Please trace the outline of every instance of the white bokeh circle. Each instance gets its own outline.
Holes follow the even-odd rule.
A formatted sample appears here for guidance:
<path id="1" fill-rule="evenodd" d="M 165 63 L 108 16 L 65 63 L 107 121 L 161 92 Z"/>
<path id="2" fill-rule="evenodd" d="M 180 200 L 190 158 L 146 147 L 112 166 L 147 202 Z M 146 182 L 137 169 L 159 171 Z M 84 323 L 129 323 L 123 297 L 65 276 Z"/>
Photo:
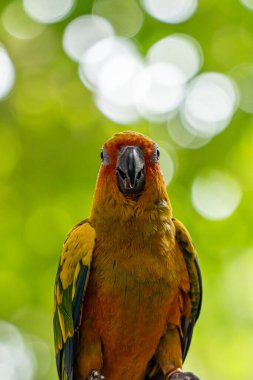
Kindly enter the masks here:
<path id="1" fill-rule="evenodd" d="M 177 114 L 177 116 L 170 120 L 168 120 L 167 128 L 170 136 L 171 138 L 179 147 L 194 150 L 194 149 L 198 149 L 206 145 L 210 142 L 211 138 L 212 137 L 206 137 L 198 136 L 195 134 L 190 130 L 185 128 L 179 116 Z"/>
<path id="2" fill-rule="evenodd" d="M 5 29 L 8 33 L 14 37 L 19 39 L 28 40 L 34 38 L 38 36 L 45 30 L 46 26 L 39 23 L 30 18 L 25 11 L 22 4 L 19 0 L 14 0 L 13 2 L 9 3 L 2 13 L 2 19 L 3 25 Z"/>
<path id="3" fill-rule="evenodd" d="M 10 92 L 12 89 L 14 85 L 15 79 L 15 69 L 13 64 L 7 52 L 4 47 L 0 45 L 0 96 L 0 100 L 4 99 Z"/>
<path id="4" fill-rule="evenodd" d="M 141 28 L 143 24 L 144 19 L 142 10 L 139 5 L 135 0 L 129 0 L 125 1 L 119 0 L 96 0 L 93 2 L 92 13 L 105 18 L 112 24 L 118 36 L 123 36 L 129 38 L 134 36 L 138 33 Z"/>
<path id="5" fill-rule="evenodd" d="M 205 137 L 210 137 L 215 135 L 225 129 L 231 120 L 238 104 L 238 91 L 232 79 L 225 75 L 220 73 L 204 73 L 192 80 L 188 89 L 187 94 L 182 110 L 182 119 L 186 128 L 192 129 L 195 133 Z"/>
<path id="6" fill-rule="evenodd" d="M 221 220 L 229 217 L 237 208 L 242 198 L 242 191 L 238 182 L 232 177 L 226 173 L 215 170 L 209 170 L 207 173 L 197 176 L 193 182 L 191 196 L 193 205 L 198 212 L 200 214 L 207 219 L 214 220 Z"/>
<path id="7" fill-rule="evenodd" d="M 57 22 L 63 19 L 68 16 L 75 4 L 75 0 L 23 0 L 24 9 L 26 10 L 27 14 L 35 20 L 39 22 L 49 24 Z"/>
<path id="8" fill-rule="evenodd" d="M 80 78 L 85 85 L 87 87 L 92 90 L 97 90 L 98 82 L 100 77 L 100 73 L 103 72 L 103 68 L 108 62 L 113 60 L 116 58 L 138 57 L 137 50 L 132 42 L 128 40 L 119 37 L 113 36 L 101 40 L 96 43 L 89 48 L 84 54 L 81 59 L 79 65 L 79 74 Z"/>
<path id="9" fill-rule="evenodd" d="M 133 106 L 120 106 L 113 104 L 111 104 L 108 100 L 103 98 L 101 95 L 97 94 L 95 97 L 95 102 L 99 110 L 108 118 L 114 122 L 123 125 L 131 124 L 137 122 L 139 118 L 139 116 L 136 110 Z"/>
<path id="10" fill-rule="evenodd" d="M 16 327 L 9 323 L 5 321 L 0 321 L 0 379 L 7 380 L 30 380 L 34 379 L 36 368 L 36 361 L 32 351 L 29 350 L 24 341 L 22 336 Z"/>
<path id="11" fill-rule="evenodd" d="M 185 21 L 193 15 L 197 8 L 198 4 L 198 0 L 142 0 L 142 3 L 146 11 L 153 17 L 163 22 L 175 24 L 173 23 L 180 23 Z"/>
<path id="12" fill-rule="evenodd" d="M 170 185 L 169 184 L 172 180 L 174 175 L 175 167 L 174 168 L 174 163 L 171 156 L 170 155 L 167 150 L 159 145 L 160 156 L 159 159 L 160 165 L 163 173 L 164 179 L 166 186 Z"/>
<path id="13" fill-rule="evenodd" d="M 145 118 L 152 121 L 157 117 L 162 121 L 167 119 L 169 114 L 177 109 L 184 98 L 185 92 L 185 86 L 184 88 L 185 79 L 183 74 L 175 65 L 163 63 L 155 63 L 143 68 L 136 79 L 134 90 L 134 97 L 136 106 L 140 114 Z"/>
<path id="14" fill-rule="evenodd" d="M 85 15 L 77 18 L 73 20 L 69 23 L 65 29 L 63 37 L 63 46 L 64 50 L 69 57 L 75 61 L 79 61 L 82 57 L 85 52 L 93 45 L 97 42 L 105 38 L 113 36 L 114 32 L 113 28 L 109 22 L 105 19 L 99 16 L 91 15 Z"/>
<path id="15" fill-rule="evenodd" d="M 243 5 L 250 10 L 253 11 L 253 0 L 240 0 L 241 4 Z"/>
<path id="16" fill-rule="evenodd" d="M 185 80 L 189 80 L 199 71 L 203 63 L 203 54 L 200 46 L 197 41 L 193 38 L 187 35 L 183 34 L 174 34 L 160 40 L 153 44 L 149 50 L 147 55 L 147 59 L 149 63 L 156 63 L 158 62 L 172 64 L 176 65 L 183 73 L 185 76 Z"/>
<path id="17" fill-rule="evenodd" d="M 248 113 L 253 114 L 253 99 L 252 95 L 253 89 L 253 65 L 250 63 L 243 63 L 234 67 L 231 71 L 231 75 L 232 77 L 235 81 L 239 89 L 240 93 L 240 100 L 239 105 L 240 109 Z"/>

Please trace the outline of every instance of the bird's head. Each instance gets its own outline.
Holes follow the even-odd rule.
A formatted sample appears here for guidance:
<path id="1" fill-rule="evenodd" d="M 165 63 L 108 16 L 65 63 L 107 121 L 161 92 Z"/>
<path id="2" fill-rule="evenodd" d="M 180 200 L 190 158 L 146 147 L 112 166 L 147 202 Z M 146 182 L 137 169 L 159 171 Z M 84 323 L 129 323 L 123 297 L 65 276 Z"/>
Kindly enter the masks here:
<path id="1" fill-rule="evenodd" d="M 93 205 L 93 208 L 99 204 L 117 211 L 117 207 L 122 207 L 130 212 L 134 212 L 138 209 L 150 208 L 152 203 L 159 205 L 159 202 L 168 202 L 167 192 L 159 162 L 159 157 L 160 153 L 157 144 L 149 138 L 141 134 L 130 131 L 117 133 L 105 143 L 101 151 L 101 165 L 98 177 Z"/>

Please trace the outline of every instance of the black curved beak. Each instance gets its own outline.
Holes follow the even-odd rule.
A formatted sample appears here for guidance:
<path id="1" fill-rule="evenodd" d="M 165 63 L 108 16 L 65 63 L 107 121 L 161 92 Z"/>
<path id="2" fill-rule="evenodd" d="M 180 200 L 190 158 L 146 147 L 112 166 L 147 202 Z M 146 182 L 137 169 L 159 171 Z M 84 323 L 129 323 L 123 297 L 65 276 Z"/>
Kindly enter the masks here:
<path id="1" fill-rule="evenodd" d="M 119 190 L 126 196 L 133 196 L 140 195 L 143 191 L 145 187 L 145 162 L 142 150 L 137 146 L 123 146 L 119 151 L 116 169 L 116 173 L 118 185 Z"/>

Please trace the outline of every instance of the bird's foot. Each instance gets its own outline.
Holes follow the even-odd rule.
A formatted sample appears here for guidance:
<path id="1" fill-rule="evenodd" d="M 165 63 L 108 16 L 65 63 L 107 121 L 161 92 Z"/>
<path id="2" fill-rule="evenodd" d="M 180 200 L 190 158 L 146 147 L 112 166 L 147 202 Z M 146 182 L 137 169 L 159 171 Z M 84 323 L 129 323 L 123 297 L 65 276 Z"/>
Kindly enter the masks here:
<path id="1" fill-rule="evenodd" d="M 87 380 L 105 380 L 105 377 L 101 375 L 98 371 L 93 370 Z"/>
<path id="2" fill-rule="evenodd" d="M 190 372 L 186 372 L 178 371 L 173 373 L 166 378 L 169 380 L 199 380 L 199 378 L 192 373 Z"/>

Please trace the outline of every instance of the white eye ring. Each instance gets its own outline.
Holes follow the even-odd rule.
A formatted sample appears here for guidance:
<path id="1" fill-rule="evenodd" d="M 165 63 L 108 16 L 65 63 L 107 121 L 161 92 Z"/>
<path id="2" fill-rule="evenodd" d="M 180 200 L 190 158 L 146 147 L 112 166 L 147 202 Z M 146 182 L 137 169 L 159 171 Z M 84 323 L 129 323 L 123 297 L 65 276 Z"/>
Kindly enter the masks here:
<path id="1" fill-rule="evenodd" d="M 110 157 L 105 147 L 103 147 L 100 154 L 101 159 L 102 163 L 103 164 L 105 165 L 109 165 L 111 162 Z"/>
<path id="2" fill-rule="evenodd" d="M 160 152 L 158 148 L 157 144 L 155 144 L 153 150 L 153 151 L 150 158 L 150 162 L 154 164 L 158 162 L 160 154 Z"/>

